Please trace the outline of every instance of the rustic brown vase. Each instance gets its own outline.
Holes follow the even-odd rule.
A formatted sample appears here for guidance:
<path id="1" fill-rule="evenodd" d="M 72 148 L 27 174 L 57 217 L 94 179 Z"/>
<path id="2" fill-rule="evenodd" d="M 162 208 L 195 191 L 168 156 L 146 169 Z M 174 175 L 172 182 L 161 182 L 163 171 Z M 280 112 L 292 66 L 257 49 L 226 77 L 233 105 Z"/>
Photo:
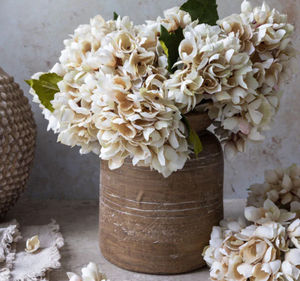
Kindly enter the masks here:
<path id="1" fill-rule="evenodd" d="M 37 134 L 35 120 L 28 100 L 24 95 L 18 84 L 14 82 L 14 78 L 10 76 L 0 67 L 0 218 L 2 218 L 11 207 L 15 204 L 22 193 L 26 188 L 33 163 Z"/>
<path id="2" fill-rule="evenodd" d="M 100 246 L 103 256 L 109 261 L 118 266 L 131 271 L 153 274 L 174 274 L 192 271 L 205 266 L 202 256 L 203 248 L 208 244 L 212 227 L 217 224 L 223 217 L 223 178 L 224 168 L 222 148 L 215 135 L 205 129 L 212 123 L 206 113 L 191 113 L 188 118 L 192 126 L 200 136 L 204 149 L 199 156 L 199 161 L 192 156 L 183 169 L 166 178 L 157 172 L 146 168 L 134 167 L 128 159 L 121 168 L 113 171 L 108 168 L 107 162 L 101 161 L 100 180 Z"/>

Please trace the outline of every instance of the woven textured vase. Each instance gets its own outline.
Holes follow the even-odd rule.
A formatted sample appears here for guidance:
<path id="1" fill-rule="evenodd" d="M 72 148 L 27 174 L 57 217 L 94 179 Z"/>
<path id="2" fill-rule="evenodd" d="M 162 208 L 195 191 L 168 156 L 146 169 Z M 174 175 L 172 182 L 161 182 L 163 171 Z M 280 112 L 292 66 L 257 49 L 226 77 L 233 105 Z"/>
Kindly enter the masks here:
<path id="1" fill-rule="evenodd" d="M 13 82 L 15 78 L 11 77 L 0 68 L 0 217 L 3 217 L 8 210 L 15 204 L 19 197 L 26 187 L 33 162 L 34 156 L 36 137 L 36 126 L 30 104 L 17 83 Z"/>
<path id="2" fill-rule="evenodd" d="M 224 169 L 223 154 L 221 146 L 215 135 L 205 129 L 212 123 L 206 113 L 191 113 L 188 118 L 192 126 L 200 136 L 204 149 L 199 156 L 199 161 L 192 156 L 183 169 L 174 173 L 166 179 L 156 171 L 151 171 L 147 168 L 133 166 L 130 160 L 126 160 L 121 168 L 113 171 L 109 169 L 106 161 L 101 161 L 100 176 L 100 246 L 103 256 L 109 261 L 118 266 L 132 271 L 153 274 L 174 274 L 188 272 L 203 267 L 205 263 L 202 257 L 203 248 L 208 245 L 211 231 L 213 226 L 218 224 L 223 217 L 223 177 Z"/>

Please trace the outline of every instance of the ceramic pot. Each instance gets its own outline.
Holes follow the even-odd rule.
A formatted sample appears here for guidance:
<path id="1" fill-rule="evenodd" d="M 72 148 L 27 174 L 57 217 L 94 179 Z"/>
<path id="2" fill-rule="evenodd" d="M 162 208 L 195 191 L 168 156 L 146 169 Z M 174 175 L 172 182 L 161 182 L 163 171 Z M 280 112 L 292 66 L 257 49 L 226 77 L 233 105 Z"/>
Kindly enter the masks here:
<path id="1" fill-rule="evenodd" d="M 0 68 L 0 217 L 3 217 L 8 210 L 14 205 L 22 193 L 26 188 L 33 163 L 36 139 L 36 126 L 28 99 L 24 95 L 18 84 L 14 82 L 14 78 L 10 76 Z"/>
<path id="2" fill-rule="evenodd" d="M 116 170 L 110 170 L 106 161 L 101 161 L 100 176 L 100 246 L 103 256 L 109 261 L 118 266 L 131 271 L 153 274 L 174 274 L 188 272 L 203 267 L 205 263 L 202 257 L 203 248 L 208 245 L 212 227 L 218 224 L 223 217 L 223 183 L 224 165 L 222 148 L 218 139 L 214 134 L 206 130 L 212 123 L 206 112 L 188 114 L 189 121 L 200 137 L 204 148 L 199 157 L 199 161 L 192 155 L 183 169 L 166 178 L 157 172 L 145 168 L 133 166 L 130 159 L 126 160 L 122 167 Z"/>

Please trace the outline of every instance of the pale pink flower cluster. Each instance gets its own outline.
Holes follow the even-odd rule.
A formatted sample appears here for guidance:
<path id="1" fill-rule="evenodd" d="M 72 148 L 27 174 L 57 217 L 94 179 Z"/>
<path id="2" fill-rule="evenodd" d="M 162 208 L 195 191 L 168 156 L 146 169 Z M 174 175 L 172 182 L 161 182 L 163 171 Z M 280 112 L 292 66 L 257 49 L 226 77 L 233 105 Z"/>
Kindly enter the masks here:
<path id="1" fill-rule="evenodd" d="M 249 195 L 248 205 L 245 209 L 244 215 L 246 219 L 239 218 L 237 222 L 231 219 L 221 221 L 219 227 L 214 227 L 211 235 L 211 239 L 208 246 L 204 249 L 203 255 L 205 260 L 210 268 L 210 279 L 216 281 L 238 280 L 243 281 L 251 280 L 260 281 L 297 281 L 300 277 L 300 236 L 299 201 L 295 204 L 281 204 L 283 200 L 278 200 L 280 196 L 284 197 L 289 191 L 286 190 L 287 184 L 283 187 L 277 188 L 278 182 L 282 180 L 286 182 L 292 181 L 299 177 L 299 168 L 295 165 L 287 169 L 289 176 L 280 169 L 273 171 L 266 171 L 266 179 L 274 184 L 274 190 L 279 196 L 276 200 L 273 194 L 272 189 L 268 189 L 266 196 L 260 195 L 253 197 L 253 193 Z M 289 187 L 290 192 L 292 189 L 297 192 L 296 188 Z M 290 181 L 285 177 L 290 177 Z"/>

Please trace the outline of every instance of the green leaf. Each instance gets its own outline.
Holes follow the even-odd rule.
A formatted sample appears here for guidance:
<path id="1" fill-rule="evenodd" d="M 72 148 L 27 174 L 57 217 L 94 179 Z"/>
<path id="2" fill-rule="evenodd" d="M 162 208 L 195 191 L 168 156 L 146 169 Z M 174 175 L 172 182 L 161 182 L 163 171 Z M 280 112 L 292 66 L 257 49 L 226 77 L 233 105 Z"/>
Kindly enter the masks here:
<path id="1" fill-rule="evenodd" d="M 194 151 L 197 159 L 198 159 L 198 155 L 203 149 L 203 147 L 200 139 L 196 131 L 195 130 L 191 130 L 190 136 L 189 137 L 189 141 L 194 144 Z"/>
<path id="2" fill-rule="evenodd" d="M 181 6 L 181 10 L 188 12 L 191 16 L 192 17 L 192 21 L 199 20 L 199 23 L 205 23 L 211 25 L 216 25 L 216 23 L 219 18 L 217 9 L 218 5 L 216 4 L 216 0 L 189 0 Z"/>
<path id="3" fill-rule="evenodd" d="M 63 78 L 55 73 L 48 73 L 41 75 L 37 81 L 37 79 L 25 80 L 26 83 L 31 87 L 32 87 L 38 96 L 42 104 L 53 113 L 54 110 L 51 103 L 50 103 L 54 98 L 55 93 L 59 92 L 60 91 L 58 85 L 57 87 L 57 83 L 61 81 Z"/>
<path id="4" fill-rule="evenodd" d="M 181 120 L 185 125 L 187 129 L 188 133 L 188 136 L 190 136 L 191 130 L 191 126 L 186 116 L 184 115 L 182 115 L 182 120 Z"/>
<path id="5" fill-rule="evenodd" d="M 189 143 L 192 143 L 194 147 L 194 152 L 196 156 L 197 160 L 198 159 L 198 155 L 203 149 L 203 147 L 200 139 L 197 133 L 191 126 L 186 116 L 182 115 L 182 120 L 181 120 L 185 125 L 187 129 L 188 133 L 188 139 Z"/>
<path id="6" fill-rule="evenodd" d="M 160 34 L 159 40 L 166 55 L 168 59 L 168 70 L 170 73 L 174 73 L 173 65 L 176 63 L 179 57 L 179 53 L 178 49 L 181 42 L 184 38 L 183 34 L 183 30 L 180 26 L 175 32 L 176 33 L 169 33 L 167 29 L 162 25 L 161 26 L 161 36 Z"/>
<path id="7" fill-rule="evenodd" d="M 114 20 L 117 20 L 119 16 L 115 11 L 114 14 Z"/>

